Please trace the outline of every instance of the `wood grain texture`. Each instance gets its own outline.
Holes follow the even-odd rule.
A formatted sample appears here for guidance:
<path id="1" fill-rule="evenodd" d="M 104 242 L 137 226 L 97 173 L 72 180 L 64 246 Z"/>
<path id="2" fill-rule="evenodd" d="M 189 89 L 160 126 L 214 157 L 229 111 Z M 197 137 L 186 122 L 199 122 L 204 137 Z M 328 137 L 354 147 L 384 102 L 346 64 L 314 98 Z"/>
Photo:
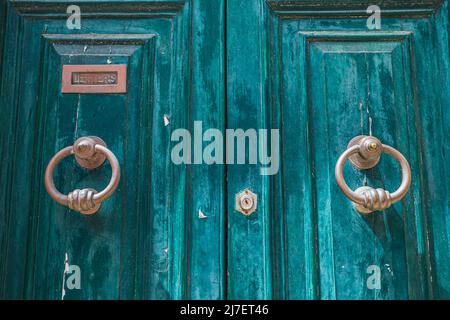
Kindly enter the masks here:
<path id="1" fill-rule="evenodd" d="M 444 0 L 387 0 L 372 1 L 368 0 L 323 0 L 319 1 L 309 0 L 292 1 L 280 0 L 266 0 L 267 4 L 274 10 L 294 11 L 297 10 L 316 10 L 324 11 L 333 9 L 350 12 L 351 10 L 358 9 L 365 9 L 371 5 L 377 5 L 381 8 L 388 9 L 397 9 L 401 10 L 412 9 L 435 9 L 440 7 L 444 1 Z"/>
<path id="2" fill-rule="evenodd" d="M 236 165 L 229 165 L 227 169 L 228 237 L 228 299 L 270 299 L 272 295 L 271 279 L 270 232 L 269 228 L 270 210 L 268 176 L 261 176 L 259 165 Z M 261 128 L 270 128 L 268 114 L 270 110 L 265 89 L 270 76 L 267 72 L 266 49 L 264 45 L 267 29 L 265 22 L 265 1 L 240 1 L 232 0 L 227 3 L 227 127 L 233 129 L 240 128 L 244 130 L 252 128 L 257 130 Z M 258 195 L 258 210 L 250 216 L 246 216 L 235 210 L 235 195 L 247 188 Z"/>
<path id="3" fill-rule="evenodd" d="M 438 9 L 443 5 L 443 0 L 408 0 L 404 1 L 388 0 L 373 1 L 365 0 L 321 1 L 298 1 L 268 0 L 267 3 L 272 13 L 284 19 L 309 18 L 317 17 L 322 18 L 326 17 L 331 18 L 351 17 L 356 18 L 362 18 L 366 19 L 368 17 L 367 8 L 372 5 L 376 5 L 380 7 L 383 17 L 405 17 L 409 16 L 422 17 L 429 17 Z"/>
<path id="4" fill-rule="evenodd" d="M 75 4 L 79 6 L 84 17 L 96 18 L 117 17 L 129 18 L 133 17 L 140 18 L 159 16 L 175 16 L 180 10 L 184 8 L 185 1 L 149 0 L 141 0 L 137 1 L 121 0 L 106 1 L 102 0 L 92 1 L 86 1 L 80 0 L 76 1 L 56 0 L 45 0 L 41 1 L 25 0 L 8 0 L 15 9 L 18 14 L 27 18 L 66 19 L 67 15 L 66 10 L 68 5 Z"/>
<path id="5" fill-rule="evenodd" d="M 4 37 L 6 26 L 7 3 L 7 1 L 5 0 L 1 0 L 0 3 L 0 61 L 3 61 L 4 40 L 5 37 Z M 2 64 L 0 64 L 0 73 L 1 75 Z M 0 85 L 1 87 L 1 82 Z"/>
<path id="6" fill-rule="evenodd" d="M 226 295 L 226 289 L 225 216 L 225 166 L 217 164 L 210 165 L 204 164 L 189 166 L 189 186 L 190 200 L 187 217 L 190 219 L 187 224 L 189 228 L 186 246 L 189 250 L 187 257 L 188 270 L 186 275 L 189 282 L 187 288 L 186 297 L 192 299 L 224 299 Z M 225 124 L 225 97 L 224 32 L 224 14 L 225 2 L 221 0 L 192 1 L 193 18 L 191 27 L 193 31 L 191 42 L 192 53 L 191 57 L 192 73 L 191 84 L 192 88 L 190 104 L 191 108 L 189 125 L 190 131 L 194 132 L 193 121 L 202 121 L 203 131 L 213 127 L 224 132 Z M 207 218 L 199 219 L 199 209 Z"/>

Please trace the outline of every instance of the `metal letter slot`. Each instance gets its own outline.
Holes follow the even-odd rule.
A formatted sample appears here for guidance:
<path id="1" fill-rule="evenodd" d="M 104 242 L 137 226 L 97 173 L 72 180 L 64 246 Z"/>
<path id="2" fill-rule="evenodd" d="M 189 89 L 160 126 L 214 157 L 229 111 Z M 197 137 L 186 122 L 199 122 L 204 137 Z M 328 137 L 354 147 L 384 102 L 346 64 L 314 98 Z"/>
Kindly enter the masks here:
<path id="1" fill-rule="evenodd" d="M 62 80 L 62 93 L 126 93 L 127 89 L 127 66 L 124 64 L 114 64 L 108 65 L 63 65 Z"/>

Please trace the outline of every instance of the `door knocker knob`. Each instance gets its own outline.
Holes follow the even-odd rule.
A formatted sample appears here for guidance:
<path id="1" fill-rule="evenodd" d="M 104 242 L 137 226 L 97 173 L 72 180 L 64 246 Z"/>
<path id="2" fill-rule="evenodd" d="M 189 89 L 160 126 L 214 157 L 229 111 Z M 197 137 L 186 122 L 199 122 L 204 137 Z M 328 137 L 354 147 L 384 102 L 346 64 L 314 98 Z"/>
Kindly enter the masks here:
<path id="1" fill-rule="evenodd" d="M 102 202 L 111 196 L 117 187 L 120 180 L 120 167 L 117 159 L 113 153 L 107 148 L 105 142 L 99 138 L 94 136 L 82 137 L 76 140 L 73 146 L 66 147 L 56 153 L 50 161 L 46 169 L 45 176 L 45 186 L 48 193 L 55 201 L 59 203 L 83 214 L 92 214 L 98 211 Z M 111 166 L 112 172 L 111 180 L 103 191 L 99 192 L 91 188 L 76 189 L 67 195 L 62 194 L 56 189 L 53 179 L 53 174 L 54 170 L 60 161 L 73 153 L 78 164 L 87 169 L 93 169 L 99 167 L 107 158 Z"/>
<path id="2" fill-rule="evenodd" d="M 408 191 L 411 183 L 411 170 L 408 162 L 404 156 L 397 150 L 387 145 L 382 144 L 377 138 L 370 136 L 357 136 L 351 140 L 346 150 L 339 158 L 335 167 L 335 176 L 337 184 L 341 190 L 354 204 L 357 211 L 366 214 L 376 211 L 381 211 L 386 209 L 403 198 Z M 353 192 L 349 187 L 345 181 L 343 174 L 343 169 L 346 161 L 349 160 L 353 166 L 360 170 L 372 168 L 377 165 L 383 152 L 388 154 L 396 159 L 401 166 L 402 180 L 400 187 L 393 193 L 380 188 L 376 189 L 371 187 L 360 187 Z"/>

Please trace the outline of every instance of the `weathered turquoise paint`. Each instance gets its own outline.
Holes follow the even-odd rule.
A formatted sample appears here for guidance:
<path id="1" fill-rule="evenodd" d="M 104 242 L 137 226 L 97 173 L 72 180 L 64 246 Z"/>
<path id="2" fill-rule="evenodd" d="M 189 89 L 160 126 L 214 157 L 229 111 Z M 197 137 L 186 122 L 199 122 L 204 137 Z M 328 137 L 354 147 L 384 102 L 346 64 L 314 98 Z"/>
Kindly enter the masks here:
<path id="1" fill-rule="evenodd" d="M 186 223 L 188 229 L 186 242 L 187 252 L 187 270 L 185 279 L 188 283 L 185 298 L 194 299 L 224 299 L 226 293 L 225 212 L 225 167 L 221 165 L 210 165 L 203 164 L 190 166 L 188 170 L 188 211 L 187 216 L 191 218 Z M 209 0 L 197 1 L 193 0 L 192 5 L 193 18 L 192 23 L 191 57 L 192 61 L 191 82 L 192 87 L 190 104 L 191 108 L 189 123 L 190 132 L 194 133 L 193 126 L 193 121 L 202 121 L 204 130 L 211 128 L 216 128 L 223 131 L 225 127 L 225 95 L 224 30 L 224 0 Z M 199 209 L 208 217 L 199 220 Z"/>
<path id="2" fill-rule="evenodd" d="M 270 216 L 269 176 L 260 176 L 260 168 L 256 165 L 231 165 L 227 167 L 228 221 L 228 288 L 227 297 L 231 299 L 272 299 L 271 276 L 272 262 L 270 252 L 271 243 L 270 226 Z M 271 77 L 267 73 L 267 51 L 262 42 L 266 37 L 265 15 L 266 1 L 227 1 L 227 127 L 233 129 L 240 128 L 246 130 L 250 128 L 270 128 L 268 97 L 265 86 Z M 251 190 L 258 195 L 258 206 L 257 211 L 248 217 L 235 210 L 235 195 L 246 188 Z"/>
<path id="3" fill-rule="evenodd" d="M 3 61 L 3 55 L 4 37 L 6 25 L 6 0 L 2 0 L 1 2 L 0 0 L 0 61 Z M 2 63 L 1 65 L 0 63 L 0 75 L 1 73 Z M 1 82 L 0 84 L 1 86 Z"/>
<path id="4" fill-rule="evenodd" d="M 0 102 L 1 142 L 0 197 L 0 298 L 61 299 L 65 256 L 81 269 L 81 290 L 65 290 L 65 299 L 269 299 L 413 299 L 450 298 L 450 248 L 448 138 L 450 134 L 450 90 L 448 0 L 383 1 L 381 31 L 366 30 L 366 9 L 373 1 L 352 0 L 336 1 L 199 0 L 31 1 L 8 1 L 6 15 L 0 5 L 1 54 Z M 410 162 L 414 180 L 407 198 L 385 211 L 365 218 L 356 212 L 334 183 L 334 164 L 352 136 L 370 133 L 369 116 L 373 135 L 400 150 Z M 118 190 L 104 203 L 98 214 L 87 218 L 58 205 L 49 198 L 43 186 L 44 169 L 55 152 L 84 135 L 99 135 L 118 157 L 123 173 Z M 258 165 L 174 166 L 170 159 L 170 133 L 177 128 L 190 128 L 199 119 L 206 128 L 280 128 L 281 145 L 280 172 L 274 176 L 261 176 Z M 127 94 L 97 95 L 60 94 L 62 64 L 105 64 L 107 59 L 128 65 L 128 90 Z M 82 185 L 102 189 L 110 174 L 108 165 L 88 173 L 68 158 L 57 169 L 55 183 L 64 193 Z M 397 163 L 385 156 L 378 167 L 363 174 L 347 166 L 345 176 L 352 187 L 368 184 L 394 190 L 400 179 Z M 248 218 L 235 210 L 235 194 L 247 187 L 258 195 L 258 210 Z M 66 29 L 66 5 L 79 3 L 82 11 L 82 30 Z M 381 268 L 381 290 L 370 290 L 366 284 L 370 264 Z M 170 117 L 170 125 L 164 126 L 164 114 Z M 200 220 L 199 209 L 207 217 Z"/>
<path id="5" fill-rule="evenodd" d="M 224 293 L 223 246 L 223 168 L 199 167 L 189 171 L 186 167 L 173 165 L 170 158 L 171 143 L 170 134 L 174 128 L 189 127 L 193 119 L 200 118 L 213 127 L 223 126 L 223 76 L 221 24 L 223 5 L 221 1 L 56 1 L 38 2 L 8 1 L 1 95 L 1 152 L 4 164 L 1 169 L 1 229 L 0 297 L 7 298 L 61 299 L 65 254 L 71 263 L 81 268 L 81 290 L 66 290 L 65 299 L 131 299 L 222 298 Z M 118 189 L 95 216 L 82 216 L 53 202 L 46 193 L 43 184 L 43 174 L 48 161 L 59 150 L 82 135 L 96 135 L 105 140 L 120 162 L 122 178 Z M 128 64 L 128 92 L 124 94 L 60 94 L 62 64 L 107 64 L 108 58 L 115 64 Z M 101 190 L 107 182 L 110 171 L 108 164 L 92 172 L 85 172 L 70 158 L 57 168 L 55 183 L 64 193 L 81 186 L 89 186 Z M 79 3 L 82 13 L 81 30 L 66 29 L 66 5 Z M 199 205 L 209 215 L 207 222 L 195 219 Z M 170 115 L 170 125 L 164 126 L 164 115 Z M 205 26 L 212 21 L 219 22 L 212 29 Z M 191 236 L 193 232 L 202 233 L 199 237 Z"/>
<path id="6" fill-rule="evenodd" d="M 400 299 L 449 298 L 449 247 L 448 144 L 444 143 L 449 134 L 449 76 L 448 1 L 382 1 L 382 30 L 368 31 L 366 9 L 373 1 L 236 1 L 228 1 L 228 127 L 280 128 L 282 149 L 281 172 L 269 180 L 259 176 L 257 167 L 228 167 L 229 223 L 228 253 L 229 259 L 229 298 L 332 299 Z M 364 217 L 355 211 L 336 185 L 333 172 L 335 163 L 351 138 L 360 134 L 370 134 L 369 121 L 372 121 L 371 132 L 385 143 L 398 149 L 409 159 L 413 172 L 413 184 L 407 198 L 383 212 Z M 384 155 L 382 162 L 374 169 L 362 174 L 347 165 L 345 174 L 352 187 L 368 184 L 395 190 L 400 181 L 398 164 Z M 250 188 L 258 194 L 258 211 L 248 219 L 235 211 L 232 196 L 242 188 Z M 368 269 L 373 264 L 381 269 L 381 290 L 372 290 L 367 287 Z"/>

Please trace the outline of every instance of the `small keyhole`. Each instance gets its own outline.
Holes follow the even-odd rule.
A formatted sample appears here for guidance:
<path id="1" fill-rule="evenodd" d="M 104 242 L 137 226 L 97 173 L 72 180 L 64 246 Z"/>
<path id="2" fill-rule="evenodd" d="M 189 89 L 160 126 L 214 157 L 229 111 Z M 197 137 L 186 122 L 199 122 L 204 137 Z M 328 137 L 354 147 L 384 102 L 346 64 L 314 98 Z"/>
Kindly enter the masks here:
<path id="1" fill-rule="evenodd" d="M 256 194 L 255 194 L 249 190 L 245 190 L 235 195 L 237 196 L 236 197 L 236 205 L 235 209 L 243 214 L 247 216 L 251 214 L 256 211 L 257 202 L 257 198 Z"/>
<path id="2" fill-rule="evenodd" d="M 244 195 L 241 200 L 241 205 L 242 209 L 247 210 L 251 209 L 253 205 L 253 199 L 248 195 Z"/>

